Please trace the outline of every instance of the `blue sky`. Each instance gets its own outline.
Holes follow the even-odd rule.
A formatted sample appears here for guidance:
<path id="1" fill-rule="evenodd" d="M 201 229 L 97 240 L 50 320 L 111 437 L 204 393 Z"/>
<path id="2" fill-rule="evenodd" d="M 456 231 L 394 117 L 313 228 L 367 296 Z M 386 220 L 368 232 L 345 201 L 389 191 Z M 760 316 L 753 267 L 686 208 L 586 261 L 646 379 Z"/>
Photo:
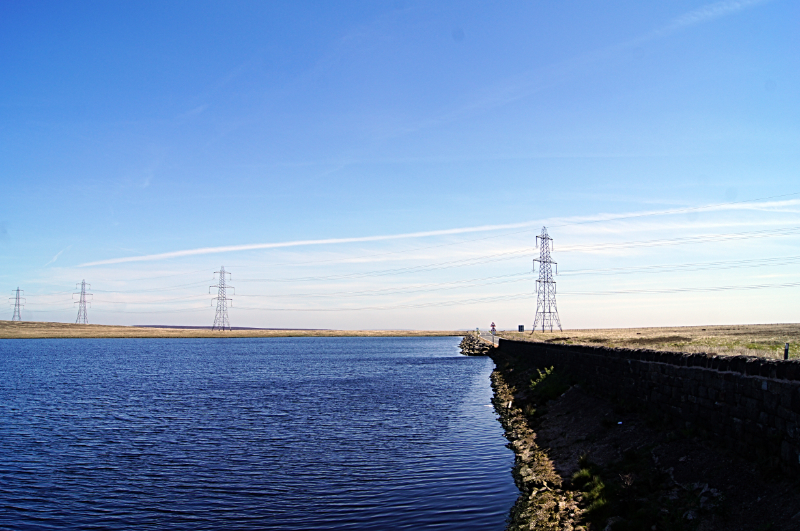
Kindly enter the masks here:
<path id="1" fill-rule="evenodd" d="M 564 327 L 636 326 L 800 321 L 798 261 L 800 214 L 800 33 L 800 5 L 790 1 L 643 2 L 398 2 L 38 2 L 0 3 L 0 173 L 6 198 L 0 211 L 0 284 L 27 292 L 23 319 L 74 322 L 73 287 L 84 277 L 95 291 L 89 322 L 108 324 L 209 324 L 214 318 L 207 287 L 223 263 L 237 288 L 231 318 L 234 325 L 317 328 L 471 328 L 495 321 L 505 329 L 533 322 L 533 238 L 546 223 L 556 243 L 560 311 Z"/>

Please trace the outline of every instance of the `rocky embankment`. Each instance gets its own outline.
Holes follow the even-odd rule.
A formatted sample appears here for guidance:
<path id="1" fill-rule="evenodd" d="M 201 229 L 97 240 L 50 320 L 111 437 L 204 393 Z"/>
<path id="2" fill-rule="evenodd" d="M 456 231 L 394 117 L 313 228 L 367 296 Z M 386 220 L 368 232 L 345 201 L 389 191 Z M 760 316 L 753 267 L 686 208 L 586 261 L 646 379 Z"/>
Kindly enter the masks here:
<path id="1" fill-rule="evenodd" d="M 461 354 L 472 356 L 484 356 L 489 354 L 489 352 L 493 347 L 474 334 L 470 333 L 463 338 L 459 346 L 461 349 Z"/>
<path id="2" fill-rule="evenodd" d="M 491 377 L 494 394 L 493 402 L 505 431 L 506 437 L 509 441 L 508 447 L 515 452 L 515 464 L 512 472 L 516 485 L 520 491 L 520 496 L 511 511 L 509 523 L 507 529 L 512 531 L 521 530 L 571 531 L 586 529 L 576 524 L 580 517 L 580 510 L 572 492 L 566 491 L 562 488 L 562 480 L 545 452 L 535 442 L 536 435 L 530 425 L 523 409 L 515 405 L 514 389 L 508 385 L 501 371 L 494 370 Z"/>

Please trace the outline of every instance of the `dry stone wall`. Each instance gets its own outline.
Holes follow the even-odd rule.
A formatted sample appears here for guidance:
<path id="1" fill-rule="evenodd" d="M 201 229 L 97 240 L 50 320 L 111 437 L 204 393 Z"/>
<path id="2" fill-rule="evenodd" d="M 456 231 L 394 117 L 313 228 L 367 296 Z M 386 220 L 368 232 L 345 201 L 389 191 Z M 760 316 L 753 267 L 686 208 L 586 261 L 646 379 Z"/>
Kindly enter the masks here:
<path id="1" fill-rule="evenodd" d="M 794 473 L 800 472 L 800 360 L 787 361 L 741 356 L 677 353 L 526 342 L 500 339 L 499 351 L 524 357 L 537 366 L 551 367 L 567 372 L 601 395 L 639 403 L 651 410 L 666 414 L 683 427 L 694 429 L 742 455 Z"/>

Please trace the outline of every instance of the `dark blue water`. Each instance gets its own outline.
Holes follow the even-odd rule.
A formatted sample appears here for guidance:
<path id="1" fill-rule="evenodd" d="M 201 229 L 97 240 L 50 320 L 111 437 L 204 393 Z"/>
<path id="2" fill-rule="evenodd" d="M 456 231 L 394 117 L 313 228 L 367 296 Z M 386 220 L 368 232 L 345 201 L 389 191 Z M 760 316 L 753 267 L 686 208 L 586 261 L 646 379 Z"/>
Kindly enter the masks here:
<path id="1" fill-rule="evenodd" d="M 7 529 L 462 529 L 501 530 L 517 492 L 509 472 L 514 460 L 490 405 L 489 358 L 459 356 L 456 338 L 284 338 L 278 339 L 190 339 L 0 340 L 0 528 Z"/>

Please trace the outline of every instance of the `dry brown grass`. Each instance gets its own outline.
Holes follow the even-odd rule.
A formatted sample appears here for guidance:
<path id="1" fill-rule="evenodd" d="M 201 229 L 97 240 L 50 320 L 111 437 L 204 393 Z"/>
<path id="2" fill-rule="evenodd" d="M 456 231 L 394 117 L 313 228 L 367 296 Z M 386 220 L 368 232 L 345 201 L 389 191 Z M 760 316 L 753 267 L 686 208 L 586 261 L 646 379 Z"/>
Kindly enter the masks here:
<path id="1" fill-rule="evenodd" d="M 69 338 L 208 338 L 231 337 L 412 337 L 435 336 L 463 336 L 465 332 L 454 331 L 354 330 L 252 330 L 212 331 L 208 329 L 182 329 L 73 324 L 45 322 L 22 322 L 0 321 L 0 339 Z"/>
<path id="2" fill-rule="evenodd" d="M 735 325 L 645 328 L 593 329 L 567 330 L 553 333 L 545 332 L 500 332 L 501 337 L 520 340 L 627 348 L 644 348 L 662 351 L 695 352 L 729 355 L 748 355 L 783 359 L 784 343 L 790 342 L 790 357 L 800 357 L 800 324 L 766 324 L 764 325 Z"/>

